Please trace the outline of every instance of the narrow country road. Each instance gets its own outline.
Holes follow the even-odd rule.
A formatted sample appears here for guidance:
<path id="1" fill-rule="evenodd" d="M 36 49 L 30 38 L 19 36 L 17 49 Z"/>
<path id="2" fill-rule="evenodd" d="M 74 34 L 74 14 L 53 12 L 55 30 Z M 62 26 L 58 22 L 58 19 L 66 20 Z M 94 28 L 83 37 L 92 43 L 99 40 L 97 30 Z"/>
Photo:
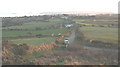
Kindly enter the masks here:
<path id="1" fill-rule="evenodd" d="M 76 44 L 74 40 L 75 40 L 76 35 L 76 31 L 74 28 L 71 32 L 71 34 L 68 38 L 70 42 L 70 46 L 68 46 L 68 48 L 63 49 L 62 47 L 59 49 L 55 51 L 54 50 L 54 54 L 55 56 L 59 56 L 63 57 L 68 56 L 77 57 L 77 59 L 74 58 L 74 59 L 76 62 L 80 62 L 82 66 L 83 65 L 85 65 L 83 64 L 88 65 L 90 64 L 91 65 L 107 64 L 118 64 L 118 50 L 111 49 L 107 50 L 109 49 L 94 48 L 88 47 L 86 49 L 86 45 L 85 47 L 80 47 L 80 44 Z"/>
<path id="2" fill-rule="evenodd" d="M 68 38 L 68 39 L 70 42 L 70 44 L 73 44 L 75 39 L 75 30 L 72 30 L 71 34 L 72 33 Z"/>
<path id="3" fill-rule="evenodd" d="M 70 42 L 70 46 L 72 47 L 76 47 L 74 46 L 79 47 L 80 47 L 80 44 L 77 44 L 73 41 L 75 41 L 76 34 L 76 30 L 74 28 L 71 32 L 71 34 L 68 38 L 69 42 Z M 100 48 L 87 46 L 85 46 L 82 48 L 93 50 L 100 50 L 113 51 L 119 51 L 116 49 L 110 49 Z M 85 42 L 85 44 L 86 44 L 86 43 Z"/>

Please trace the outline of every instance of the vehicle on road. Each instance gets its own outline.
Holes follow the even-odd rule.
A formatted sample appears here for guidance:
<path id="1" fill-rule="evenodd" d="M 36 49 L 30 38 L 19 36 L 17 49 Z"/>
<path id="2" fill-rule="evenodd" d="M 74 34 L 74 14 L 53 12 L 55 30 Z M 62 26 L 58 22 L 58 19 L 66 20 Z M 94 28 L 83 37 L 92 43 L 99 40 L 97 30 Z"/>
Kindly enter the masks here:
<path id="1" fill-rule="evenodd" d="M 65 47 L 67 48 L 69 44 L 70 44 L 68 39 L 65 39 L 64 42 Z"/>

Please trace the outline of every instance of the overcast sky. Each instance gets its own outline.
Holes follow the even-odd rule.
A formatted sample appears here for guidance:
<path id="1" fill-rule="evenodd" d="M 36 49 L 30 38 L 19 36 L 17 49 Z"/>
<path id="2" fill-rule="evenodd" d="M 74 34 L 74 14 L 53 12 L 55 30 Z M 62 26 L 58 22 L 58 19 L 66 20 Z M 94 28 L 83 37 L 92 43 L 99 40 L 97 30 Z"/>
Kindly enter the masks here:
<path id="1" fill-rule="evenodd" d="M 118 4 L 119 0 L 1 0 L 0 3 L 0 16 L 15 16 L 26 15 L 30 15 L 31 13 L 31 15 L 35 14 L 33 15 L 40 14 L 42 12 L 92 12 L 90 13 L 100 12 L 100 13 L 104 12 L 108 13 L 106 12 L 111 13 L 109 12 L 116 13 L 118 12 Z"/>

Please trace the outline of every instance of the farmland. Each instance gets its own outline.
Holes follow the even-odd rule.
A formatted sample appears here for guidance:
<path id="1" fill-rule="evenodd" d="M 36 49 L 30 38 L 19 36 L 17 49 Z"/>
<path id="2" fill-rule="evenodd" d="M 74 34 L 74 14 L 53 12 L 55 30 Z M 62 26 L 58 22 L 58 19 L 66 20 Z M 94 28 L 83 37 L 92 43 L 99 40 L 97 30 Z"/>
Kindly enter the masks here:
<path id="1" fill-rule="evenodd" d="M 4 65 L 9 64 L 18 64 L 23 65 L 21 64 L 28 65 L 103 65 L 118 64 L 118 52 L 117 48 L 118 40 L 118 27 L 117 25 L 118 23 L 116 18 L 118 17 L 114 16 L 72 16 L 68 15 L 64 16 L 69 18 L 67 19 L 62 17 L 65 17 L 62 15 L 53 16 L 49 16 L 45 15 L 45 16 L 26 17 L 10 18 L 4 19 L 4 21 L 7 21 L 7 22 L 4 22 L 2 33 L 3 41 L 3 63 Z M 66 48 L 63 42 L 66 38 L 70 41 L 70 45 Z M 70 23 L 73 22 L 73 27 L 65 27 L 65 23 L 66 24 Z M 8 24 L 8 23 L 8 19 L 11 20 L 10 24 Z M 60 33 L 61 33 L 61 35 L 57 35 Z"/>
<path id="2" fill-rule="evenodd" d="M 34 36 L 39 34 L 48 35 L 54 34 L 57 35 L 60 31 L 63 35 L 63 33 L 67 32 L 68 29 L 66 28 L 61 28 L 59 29 L 55 29 L 41 30 L 35 30 L 23 31 L 25 30 L 21 31 L 4 31 L 2 32 L 3 36 L 2 34 L 3 37 L 8 37 L 13 36 L 11 37 L 18 36 L 31 36 L 29 35 Z M 31 34 L 28 34 L 28 32 L 31 32 Z"/>
<path id="3" fill-rule="evenodd" d="M 83 32 L 84 35 L 86 39 L 99 40 L 99 41 L 108 42 L 117 43 L 118 41 L 118 28 L 114 28 L 102 27 L 82 27 L 78 29 L 82 32 Z"/>
<path id="4" fill-rule="evenodd" d="M 31 44 L 33 45 L 37 45 L 43 43 L 47 43 L 54 42 L 55 40 L 55 38 L 53 37 L 41 38 L 35 37 L 38 35 L 46 35 L 51 36 L 52 34 L 57 35 L 58 35 L 58 33 L 64 34 L 65 33 L 69 30 L 68 29 L 63 27 L 64 28 L 60 28 L 60 24 L 64 21 L 62 19 L 54 18 L 53 19 L 49 19 L 49 21 L 41 21 L 27 22 L 20 24 L 22 25 L 18 25 L 3 27 L 3 29 L 6 29 L 2 31 L 2 37 L 6 37 L 9 38 L 8 40 L 12 41 L 17 44 L 25 43 L 29 42 L 30 46 Z M 21 39 L 18 37 L 22 36 L 23 38 Z M 14 37 L 14 39 L 11 38 L 11 40 L 10 37 Z M 27 40 L 26 38 L 27 36 Z M 31 38 L 32 37 L 34 38 Z M 18 39 L 15 39 L 16 38 Z"/>
<path id="5" fill-rule="evenodd" d="M 54 25 L 58 23 L 61 23 L 59 22 L 54 21 L 52 22 L 36 22 L 24 23 L 23 25 L 13 26 L 3 28 L 6 29 L 8 28 L 11 29 L 25 29 L 34 30 L 38 27 L 44 27 Z"/>
<path id="6" fill-rule="evenodd" d="M 16 44 L 19 44 L 26 43 L 30 45 L 35 45 L 35 46 L 45 43 L 47 44 L 55 41 L 55 38 L 48 37 L 46 38 L 32 38 L 24 39 L 20 39 L 10 40 Z"/>

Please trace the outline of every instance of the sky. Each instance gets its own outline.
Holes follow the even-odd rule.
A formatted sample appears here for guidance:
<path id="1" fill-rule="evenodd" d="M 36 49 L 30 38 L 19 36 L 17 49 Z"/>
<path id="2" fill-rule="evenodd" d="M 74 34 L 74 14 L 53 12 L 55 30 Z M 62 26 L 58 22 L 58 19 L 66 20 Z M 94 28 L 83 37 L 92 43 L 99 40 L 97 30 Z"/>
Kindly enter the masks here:
<path id="1" fill-rule="evenodd" d="M 36 15 L 47 12 L 59 12 L 66 13 L 64 12 L 71 13 L 94 13 L 92 14 L 97 13 L 118 13 L 118 4 L 119 0 L 1 0 L 0 3 L 0 17 L 13 16 L 17 16 L 32 15 Z"/>

